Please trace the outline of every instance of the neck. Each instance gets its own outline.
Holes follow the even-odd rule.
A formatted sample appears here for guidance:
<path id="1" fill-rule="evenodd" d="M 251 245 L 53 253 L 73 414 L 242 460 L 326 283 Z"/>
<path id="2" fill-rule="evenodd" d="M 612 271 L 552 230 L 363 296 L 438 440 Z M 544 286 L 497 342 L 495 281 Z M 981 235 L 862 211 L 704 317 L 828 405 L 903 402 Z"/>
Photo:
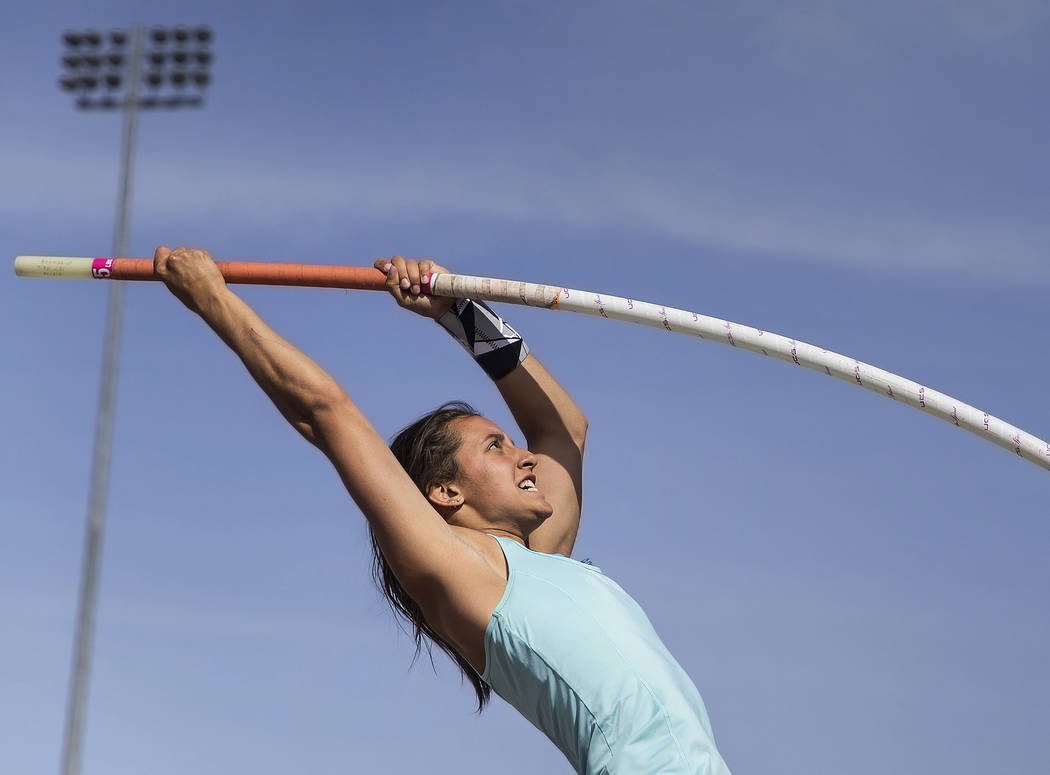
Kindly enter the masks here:
<path id="1" fill-rule="evenodd" d="M 471 507 L 464 505 L 449 516 L 446 520 L 449 525 L 468 529 L 482 534 L 506 537 L 528 548 L 528 535 L 531 529 L 514 524 L 509 520 L 501 520 L 502 524 L 497 525 L 486 519 Z"/>
<path id="2" fill-rule="evenodd" d="M 488 528 L 483 531 L 490 535 L 507 538 L 516 542 L 528 548 L 528 544 L 527 537 L 523 537 L 519 534 L 504 529 L 496 528 Z"/>

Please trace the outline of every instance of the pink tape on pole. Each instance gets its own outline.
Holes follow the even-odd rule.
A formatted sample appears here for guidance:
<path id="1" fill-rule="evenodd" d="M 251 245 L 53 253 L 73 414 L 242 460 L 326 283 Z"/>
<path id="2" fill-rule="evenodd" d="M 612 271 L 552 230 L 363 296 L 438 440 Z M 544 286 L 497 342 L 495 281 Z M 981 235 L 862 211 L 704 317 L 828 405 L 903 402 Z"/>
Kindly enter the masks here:
<path id="1" fill-rule="evenodd" d="M 112 274 L 113 258 L 95 258 L 92 262 L 91 273 L 94 278 L 103 279 L 111 278 Z"/>

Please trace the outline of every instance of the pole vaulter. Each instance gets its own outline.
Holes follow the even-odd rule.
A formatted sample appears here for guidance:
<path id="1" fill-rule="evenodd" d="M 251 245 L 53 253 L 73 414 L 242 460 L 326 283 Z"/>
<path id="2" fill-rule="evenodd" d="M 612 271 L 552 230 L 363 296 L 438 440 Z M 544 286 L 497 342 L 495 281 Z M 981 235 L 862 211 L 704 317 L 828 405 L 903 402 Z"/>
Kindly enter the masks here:
<path id="1" fill-rule="evenodd" d="M 991 416 L 920 384 L 855 360 L 783 336 L 694 313 L 625 298 L 552 286 L 455 274 L 429 259 L 381 258 L 372 269 L 282 264 L 214 262 L 205 250 L 157 247 L 153 261 L 110 258 L 18 257 L 16 273 L 44 277 L 159 280 L 239 357 L 253 379 L 292 427 L 329 459 L 369 527 L 375 580 L 393 612 L 409 625 L 417 647 L 437 645 L 456 663 L 483 709 L 494 691 L 560 748 L 578 775 L 729 775 L 697 685 L 665 645 L 638 602 L 597 567 L 571 558 L 582 514 L 583 456 L 589 423 L 584 412 L 530 350 L 517 330 L 484 302 L 496 301 L 580 312 L 644 324 L 740 347 L 835 376 L 948 420 L 1050 469 L 1050 445 Z M 237 282 L 387 290 L 399 307 L 434 321 L 462 345 L 494 383 L 525 439 L 522 446 L 465 402 L 448 402 L 406 426 L 388 445 L 333 376 L 272 329 L 229 285 Z"/>
<path id="2" fill-rule="evenodd" d="M 689 311 L 611 295 L 540 284 L 455 274 L 436 274 L 423 283 L 423 293 L 441 297 L 466 298 L 577 312 L 646 325 L 748 350 L 830 375 L 945 420 L 1050 471 L 1050 444 L 982 410 L 929 387 L 864 362 L 789 337 Z M 338 288 L 385 291 L 386 277 L 376 268 L 244 261 L 216 262 L 227 283 Z M 15 260 L 15 273 L 24 277 L 156 281 L 152 259 L 19 256 Z"/>

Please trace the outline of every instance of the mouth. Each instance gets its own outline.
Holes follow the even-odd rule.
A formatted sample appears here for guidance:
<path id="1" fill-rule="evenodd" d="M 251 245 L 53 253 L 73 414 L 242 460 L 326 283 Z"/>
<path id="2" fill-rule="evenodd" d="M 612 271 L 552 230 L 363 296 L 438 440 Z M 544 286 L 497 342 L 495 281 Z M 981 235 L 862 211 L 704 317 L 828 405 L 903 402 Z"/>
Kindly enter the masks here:
<path id="1" fill-rule="evenodd" d="M 538 493 L 539 491 L 536 486 L 535 477 L 529 476 L 518 483 L 518 488 L 527 492 L 531 492 Z"/>

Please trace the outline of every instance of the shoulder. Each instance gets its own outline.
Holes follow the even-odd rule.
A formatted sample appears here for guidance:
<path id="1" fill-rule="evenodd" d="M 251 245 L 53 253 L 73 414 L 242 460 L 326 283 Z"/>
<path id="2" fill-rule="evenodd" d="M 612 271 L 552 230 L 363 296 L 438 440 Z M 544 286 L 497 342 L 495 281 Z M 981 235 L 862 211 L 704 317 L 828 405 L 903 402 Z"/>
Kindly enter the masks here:
<path id="1" fill-rule="evenodd" d="M 498 542 L 489 535 L 465 528 L 450 526 L 458 546 L 453 557 L 448 558 L 454 569 L 431 585 L 425 593 L 413 597 L 420 606 L 427 621 L 442 638 L 453 646 L 481 674 L 485 670 L 484 635 L 492 614 L 502 597 L 507 585 L 507 566 Z"/>

